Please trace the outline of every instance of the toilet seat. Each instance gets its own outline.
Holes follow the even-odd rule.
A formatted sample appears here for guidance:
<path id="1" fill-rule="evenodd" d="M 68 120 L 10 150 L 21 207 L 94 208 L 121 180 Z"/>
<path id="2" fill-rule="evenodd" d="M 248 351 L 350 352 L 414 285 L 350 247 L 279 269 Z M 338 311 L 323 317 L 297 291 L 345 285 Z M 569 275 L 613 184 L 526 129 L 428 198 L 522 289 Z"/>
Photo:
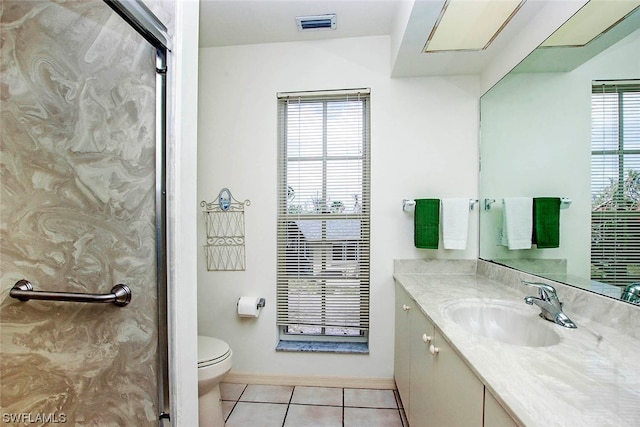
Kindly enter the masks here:
<path id="1" fill-rule="evenodd" d="M 231 353 L 229 345 L 225 342 L 217 338 L 202 336 L 198 336 L 198 368 L 201 368 L 213 365 L 221 362 L 230 357 Z"/>

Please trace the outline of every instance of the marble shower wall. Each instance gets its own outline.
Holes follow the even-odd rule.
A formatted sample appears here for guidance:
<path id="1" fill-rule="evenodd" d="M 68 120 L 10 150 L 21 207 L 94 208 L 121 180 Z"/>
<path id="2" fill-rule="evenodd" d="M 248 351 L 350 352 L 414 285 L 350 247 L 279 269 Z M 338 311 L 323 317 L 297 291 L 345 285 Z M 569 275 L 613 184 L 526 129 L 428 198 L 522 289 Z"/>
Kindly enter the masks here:
<path id="1" fill-rule="evenodd" d="M 67 425 L 132 426 L 157 425 L 157 331 L 155 233 L 155 50 L 100 0 L 44 1 L 1 0 L 0 7 L 1 44 L 0 51 L 0 331 L 0 424 L 12 424 L 11 419 L 65 421 Z M 115 283 L 127 283 L 134 293 L 130 305 L 121 308 L 114 305 L 39 301 L 21 302 L 8 296 L 11 286 L 22 277 L 32 282 L 36 290 L 71 292 L 107 293 Z"/>

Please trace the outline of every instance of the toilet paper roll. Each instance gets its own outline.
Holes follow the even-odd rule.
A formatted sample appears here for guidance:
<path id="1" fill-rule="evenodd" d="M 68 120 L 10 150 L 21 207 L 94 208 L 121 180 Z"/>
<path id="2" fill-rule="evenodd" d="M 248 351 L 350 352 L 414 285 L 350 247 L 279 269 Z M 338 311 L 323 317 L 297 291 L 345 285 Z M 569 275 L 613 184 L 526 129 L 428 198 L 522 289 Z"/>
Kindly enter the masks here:
<path id="1" fill-rule="evenodd" d="M 252 317 L 257 318 L 260 313 L 260 309 L 258 305 L 260 298 L 248 296 L 244 296 L 239 298 L 237 306 L 238 317 Z"/>

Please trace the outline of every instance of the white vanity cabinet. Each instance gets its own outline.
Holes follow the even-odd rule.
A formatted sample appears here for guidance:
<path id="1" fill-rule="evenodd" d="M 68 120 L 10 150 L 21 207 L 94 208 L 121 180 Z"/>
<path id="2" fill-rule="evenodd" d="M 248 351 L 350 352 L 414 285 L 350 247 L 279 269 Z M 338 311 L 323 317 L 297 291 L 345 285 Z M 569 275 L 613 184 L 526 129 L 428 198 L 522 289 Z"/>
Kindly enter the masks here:
<path id="1" fill-rule="evenodd" d="M 517 423 L 509 415 L 491 393 L 485 387 L 484 420 L 484 427 L 518 427 Z"/>
<path id="2" fill-rule="evenodd" d="M 396 285 L 395 335 L 394 350 L 394 375 L 397 388 L 407 416 L 408 418 L 410 411 L 410 391 L 411 373 L 410 368 L 411 364 L 410 333 L 410 317 L 415 311 L 416 307 L 414 302 L 408 297 L 407 293 L 403 291 Z"/>
<path id="3" fill-rule="evenodd" d="M 395 377 L 398 389 L 411 427 L 440 427 L 445 426 L 468 427 L 483 427 L 484 387 L 482 383 L 429 321 L 416 304 L 400 286 L 396 286 Z"/>

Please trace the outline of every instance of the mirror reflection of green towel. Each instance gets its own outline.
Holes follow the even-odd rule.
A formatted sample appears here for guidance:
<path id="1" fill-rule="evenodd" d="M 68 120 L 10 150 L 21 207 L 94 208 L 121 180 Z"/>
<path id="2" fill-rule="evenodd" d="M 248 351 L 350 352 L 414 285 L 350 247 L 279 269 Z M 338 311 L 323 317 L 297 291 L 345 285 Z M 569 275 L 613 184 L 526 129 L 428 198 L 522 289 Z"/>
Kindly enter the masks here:
<path id="1" fill-rule="evenodd" d="M 440 199 L 416 199 L 414 218 L 414 241 L 415 247 L 425 249 L 438 249 L 439 240 Z"/>
<path id="2" fill-rule="evenodd" d="M 534 218 L 533 231 L 533 242 L 536 243 L 538 248 L 558 248 L 560 235 L 560 211 L 561 199 L 557 197 L 542 197 L 533 199 L 533 214 Z"/>

